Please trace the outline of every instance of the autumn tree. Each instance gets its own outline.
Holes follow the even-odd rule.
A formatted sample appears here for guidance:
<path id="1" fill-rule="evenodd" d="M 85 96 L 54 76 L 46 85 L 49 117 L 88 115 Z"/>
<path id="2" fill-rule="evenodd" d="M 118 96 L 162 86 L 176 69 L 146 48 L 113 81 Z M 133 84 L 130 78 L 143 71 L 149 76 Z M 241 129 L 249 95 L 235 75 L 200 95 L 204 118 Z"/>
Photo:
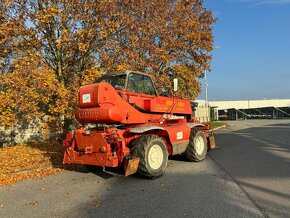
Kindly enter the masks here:
<path id="1" fill-rule="evenodd" d="M 126 69 L 138 70 L 149 73 L 157 77 L 157 86 L 168 88 L 173 77 L 178 77 L 180 82 L 180 97 L 194 98 L 201 91 L 197 78 L 202 77 L 203 69 L 208 69 L 211 58 L 210 53 L 213 44 L 212 27 L 214 20 L 210 11 L 203 7 L 203 0 L 188 0 L 184 1 L 176 0 L 150 0 L 146 1 L 134 0 L 116 0 L 112 1 L 94 0 L 1 0 L 0 5 L 0 44 L 2 48 L 0 52 L 0 122 L 7 125 L 14 123 L 23 118 L 30 120 L 40 116 L 49 115 L 53 121 L 59 121 L 60 117 L 65 121 L 73 118 L 78 87 L 83 84 L 91 82 L 103 72 L 109 73 Z"/>
<path id="2" fill-rule="evenodd" d="M 176 0 L 172 1 L 162 0 L 157 1 L 123 1 L 118 5 L 119 9 L 123 14 L 125 24 L 128 28 L 123 29 L 117 33 L 116 37 L 112 38 L 106 45 L 109 52 L 101 56 L 102 64 L 106 64 L 107 67 L 116 67 L 122 63 L 128 68 L 148 72 L 152 72 L 158 76 L 159 86 L 168 87 L 169 76 L 178 77 L 180 81 L 180 91 L 179 96 L 194 99 L 200 91 L 200 86 L 197 78 L 202 77 L 204 70 L 209 68 L 209 64 L 211 60 L 210 52 L 213 45 L 212 24 L 215 22 L 211 12 L 203 7 L 202 1 L 198 0 L 192 0 L 182 1 Z"/>
<path id="3" fill-rule="evenodd" d="M 98 56 L 98 52 L 106 41 L 106 38 L 113 34 L 114 29 L 116 25 L 114 20 L 110 21 L 110 13 L 106 13 L 111 10 L 111 4 L 100 1 L 54 1 L 30 0 L 24 1 L 20 0 L 5 4 L 6 8 L 3 14 L 2 19 L 6 26 L 2 29 L 6 31 L 4 36 L 9 35 L 5 29 L 9 23 L 19 23 L 18 26 L 11 27 L 11 31 L 18 32 L 15 45 L 10 44 L 7 48 L 14 51 L 14 55 L 8 57 L 8 53 L 3 54 L 3 60 L 10 59 L 9 70 L 4 70 L 4 64 L 1 70 L 2 88 L 1 96 L 2 104 L 1 110 L 2 116 L 2 124 L 7 124 L 11 123 L 5 117 L 18 115 L 19 118 L 28 113 L 37 117 L 41 112 L 58 118 L 63 115 L 65 121 L 73 117 L 73 112 L 76 94 L 78 88 L 82 83 L 94 80 L 96 76 L 100 75 Z M 14 99 L 22 99 L 23 95 L 28 89 L 35 94 L 40 88 L 36 89 L 29 82 L 27 85 L 26 80 L 30 74 L 35 74 L 43 77 L 42 71 L 53 75 L 53 80 L 47 80 L 45 84 L 38 79 L 39 85 L 48 90 L 45 94 L 49 93 L 52 100 L 43 102 L 39 98 L 39 104 L 30 105 L 29 110 L 21 109 L 19 102 L 10 107 Z M 11 84 L 17 85 L 13 96 L 9 93 Z M 23 75 L 19 78 L 23 80 L 19 83 L 18 73 L 20 67 Z M 57 82 L 57 87 L 52 90 L 48 89 L 55 86 L 55 79 Z M 11 39 L 12 35 L 10 34 L 6 41 Z M 29 68 L 27 64 L 34 67 Z M 47 82 L 51 83 L 47 87 Z M 23 104 L 28 104 L 24 100 Z"/>

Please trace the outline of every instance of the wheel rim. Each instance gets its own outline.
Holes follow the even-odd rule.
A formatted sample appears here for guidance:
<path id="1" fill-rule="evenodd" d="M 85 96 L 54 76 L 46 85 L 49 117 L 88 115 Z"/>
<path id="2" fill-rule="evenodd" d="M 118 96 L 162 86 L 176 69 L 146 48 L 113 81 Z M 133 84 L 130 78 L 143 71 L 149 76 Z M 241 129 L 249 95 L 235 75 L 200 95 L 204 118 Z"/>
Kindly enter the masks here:
<path id="1" fill-rule="evenodd" d="M 155 144 L 149 149 L 148 154 L 148 163 L 150 167 L 154 170 L 156 170 L 161 167 L 163 160 L 164 157 L 163 152 L 161 148 L 158 144 Z"/>
<path id="2" fill-rule="evenodd" d="M 201 155 L 203 153 L 204 147 L 204 141 L 202 136 L 197 136 L 195 142 L 195 149 L 197 153 L 197 154 Z"/>

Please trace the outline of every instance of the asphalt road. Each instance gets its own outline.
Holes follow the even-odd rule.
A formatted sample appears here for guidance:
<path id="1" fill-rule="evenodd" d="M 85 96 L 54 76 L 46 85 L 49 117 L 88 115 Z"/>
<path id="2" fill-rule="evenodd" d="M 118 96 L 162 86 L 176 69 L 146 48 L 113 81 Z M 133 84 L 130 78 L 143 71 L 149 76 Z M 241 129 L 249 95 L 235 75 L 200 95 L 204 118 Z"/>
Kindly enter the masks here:
<path id="1" fill-rule="evenodd" d="M 69 171 L 42 179 L 30 181 L 19 182 L 13 186 L 7 186 L 0 189 L 0 216 L 5 217 L 290 217 L 290 120 L 253 120 L 247 121 L 230 122 L 230 127 L 220 130 L 216 135 L 216 140 L 221 149 L 211 151 L 204 161 L 197 163 L 186 162 L 180 158 L 171 159 L 165 175 L 158 179 L 152 180 L 143 179 L 137 176 L 123 177 L 116 172 L 108 171 L 100 171 L 92 172 L 84 169 L 77 172 Z"/>
<path id="2" fill-rule="evenodd" d="M 253 203 L 262 213 L 266 217 L 290 217 L 290 120 L 249 120 L 247 121 L 241 121 L 229 122 L 230 128 L 221 130 L 216 138 L 223 149 L 218 150 L 210 154 L 213 160 L 229 175 L 230 175 Z"/>

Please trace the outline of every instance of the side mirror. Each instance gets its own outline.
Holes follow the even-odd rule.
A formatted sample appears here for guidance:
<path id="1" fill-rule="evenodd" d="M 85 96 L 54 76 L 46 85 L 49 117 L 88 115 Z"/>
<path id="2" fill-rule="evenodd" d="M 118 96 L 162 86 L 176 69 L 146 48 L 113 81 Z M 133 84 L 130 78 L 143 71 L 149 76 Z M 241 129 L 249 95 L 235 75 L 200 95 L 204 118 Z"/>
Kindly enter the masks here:
<path id="1" fill-rule="evenodd" d="M 175 93 L 178 89 L 178 78 L 174 78 L 173 81 L 173 90 Z"/>

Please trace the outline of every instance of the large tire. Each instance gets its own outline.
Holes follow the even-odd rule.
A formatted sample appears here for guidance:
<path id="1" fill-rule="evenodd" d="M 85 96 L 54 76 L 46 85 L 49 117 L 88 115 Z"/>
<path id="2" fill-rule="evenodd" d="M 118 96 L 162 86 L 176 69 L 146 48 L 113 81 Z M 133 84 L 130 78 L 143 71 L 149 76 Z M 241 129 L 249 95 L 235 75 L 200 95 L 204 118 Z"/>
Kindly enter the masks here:
<path id="1" fill-rule="evenodd" d="M 203 160 L 205 157 L 207 153 L 207 141 L 205 137 L 203 132 L 195 128 L 193 128 L 192 127 L 191 132 L 189 143 L 185 153 L 186 156 L 189 161 L 193 161 L 197 162 Z"/>
<path id="2" fill-rule="evenodd" d="M 132 143 L 131 154 L 133 156 L 140 158 L 140 161 L 137 173 L 148 178 L 155 178 L 160 177 L 164 173 L 167 166 L 168 160 L 168 152 L 166 146 L 164 142 L 161 138 L 156 135 L 150 135 L 143 135 L 138 138 Z"/>

